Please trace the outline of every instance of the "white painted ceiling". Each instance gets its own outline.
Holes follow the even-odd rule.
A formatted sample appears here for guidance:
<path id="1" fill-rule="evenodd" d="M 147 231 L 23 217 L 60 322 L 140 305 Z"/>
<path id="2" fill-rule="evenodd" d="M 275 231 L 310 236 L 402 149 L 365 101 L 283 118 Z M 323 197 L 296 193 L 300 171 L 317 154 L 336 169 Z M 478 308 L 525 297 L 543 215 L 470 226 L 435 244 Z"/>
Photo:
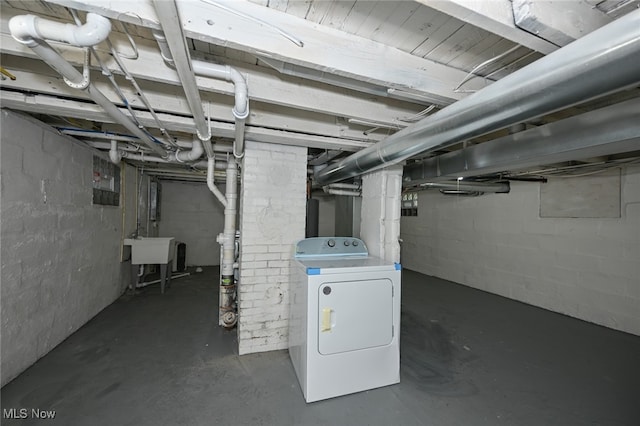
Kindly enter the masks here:
<path id="1" fill-rule="evenodd" d="M 554 35 L 570 41 L 639 7 L 638 0 L 594 0 L 536 3 L 551 10 L 553 25 L 546 34 L 555 44 L 515 26 L 511 0 L 330 1 L 310 0 L 260 0 L 242 1 L 192 0 L 178 2 L 184 29 L 192 58 L 234 66 L 248 81 L 251 113 L 247 121 L 246 139 L 307 146 L 312 156 L 330 153 L 315 160 L 319 163 L 342 152 L 348 153 L 362 149 L 558 49 L 562 43 Z M 111 18 L 113 29 L 110 37 L 129 72 L 133 75 L 158 114 L 164 127 L 179 140 L 189 141 L 196 130 L 176 72 L 165 65 L 150 31 L 158 22 L 151 1 L 64 0 L 38 1 L 2 0 L 1 37 L 2 67 L 17 78 L 1 80 L 2 106 L 24 111 L 58 127 L 126 133 L 82 92 L 68 87 L 60 76 L 10 36 L 7 22 L 12 16 L 28 13 L 72 23 L 69 7 L 79 11 L 82 20 L 87 10 Z M 210 116 L 215 143 L 223 145 L 233 139 L 233 86 L 228 82 L 198 77 L 205 112 Z M 137 118 L 155 136 L 161 133 L 130 82 L 126 79 L 105 46 L 101 45 L 95 50 L 102 61 L 115 75 L 123 93 L 136 112 Z M 119 97 L 92 60 L 92 81 L 126 112 Z M 67 59 L 80 67 L 83 57 L 83 50 L 61 44 L 52 44 Z M 539 119 L 535 125 L 575 114 L 575 109 Z M 106 141 L 85 136 L 80 139 L 107 150 Z M 470 141 L 475 144 L 500 136 L 499 132 Z M 138 54 L 135 58 L 127 33 L 132 37 Z"/>

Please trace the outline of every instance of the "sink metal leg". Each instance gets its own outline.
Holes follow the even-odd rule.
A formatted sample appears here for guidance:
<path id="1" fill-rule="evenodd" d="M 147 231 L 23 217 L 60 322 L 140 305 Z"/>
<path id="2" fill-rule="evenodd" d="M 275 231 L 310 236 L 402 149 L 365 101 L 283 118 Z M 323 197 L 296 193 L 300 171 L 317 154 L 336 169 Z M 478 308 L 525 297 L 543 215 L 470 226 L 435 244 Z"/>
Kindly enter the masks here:
<path id="1" fill-rule="evenodd" d="M 165 284 L 167 280 L 167 274 L 168 264 L 162 264 L 160 265 L 161 275 L 161 294 L 164 294 L 165 290 Z"/>
<path id="2" fill-rule="evenodd" d="M 129 288 L 132 293 L 135 293 L 138 281 L 138 272 L 140 265 L 137 265 L 132 263 L 130 271 L 131 271 L 131 282 Z"/>

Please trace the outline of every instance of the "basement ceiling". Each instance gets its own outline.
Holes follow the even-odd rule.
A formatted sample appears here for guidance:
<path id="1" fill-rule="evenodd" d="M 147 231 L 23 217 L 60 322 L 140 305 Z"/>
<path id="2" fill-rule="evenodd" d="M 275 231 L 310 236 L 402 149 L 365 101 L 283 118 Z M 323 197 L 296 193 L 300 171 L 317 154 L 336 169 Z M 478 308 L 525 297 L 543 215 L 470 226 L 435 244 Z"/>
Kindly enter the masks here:
<path id="1" fill-rule="evenodd" d="M 319 1 L 256 0 L 244 1 L 177 1 L 191 58 L 234 67 L 245 77 L 249 88 L 250 110 L 245 134 L 247 140 L 309 147 L 310 164 L 321 165 L 373 144 L 520 69 L 572 41 L 638 8 L 638 0 L 593 0 L 562 2 L 521 0 Z M 104 42 L 96 47 L 95 55 L 112 72 L 130 111 L 92 57 L 91 81 L 126 114 L 134 113 L 138 122 L 159 139 L 163 129 L 182 146 L 189 146 L 196 130 L 177 72 L 164 64 L 150 29 L 160 27 L 152 1 L 77 1 L 73 0 L 33 1 L 2 0 L 1 39 L 2 66 L 13 79 L 4 75 L 1 84 L 2 106 L 26 112 L 99 149 L 108 150 L 110 136 L 116 134 L 126 139 L 129 134 L 81 91 L 69 87 L 57 73 L 9 35 L 8 22 L 11 17 L 26 13 L 73 24 L 72 9 L 84 23 L 86 12 L 95 12 L 112 20 L 112 31 L 109 37 L 127 72 L 133 77 L 157 114 L 157 122 L 144 104 L 139 92 L 125 76 Z M 228 152 L 234 137 L 233 84 L 219 80 L 197 77 L 205 113 L 210 117 L 213 140 L 219 151 Z M 640 97 L 637 86 L 524 124 L 522 128 L 533 128 Z M 424 159 L 504 137 L 510 133 L 506 128 L 453 146 L 444 151 L 414 157 L 408 163 L 421 163 Z M 533 23 L 538 36 L 515 25 L 514 11 L 517 4 L 535 11 Z M 61 43 L 51 43 L 69 61 L 81 69 L 84 50 Z M 202 170 L 184 164 L 170 165 L 181 176 L 202 176 Z M 144 147 L 134 141 L 127 145 L 129 150 L 144 152 Z"/>

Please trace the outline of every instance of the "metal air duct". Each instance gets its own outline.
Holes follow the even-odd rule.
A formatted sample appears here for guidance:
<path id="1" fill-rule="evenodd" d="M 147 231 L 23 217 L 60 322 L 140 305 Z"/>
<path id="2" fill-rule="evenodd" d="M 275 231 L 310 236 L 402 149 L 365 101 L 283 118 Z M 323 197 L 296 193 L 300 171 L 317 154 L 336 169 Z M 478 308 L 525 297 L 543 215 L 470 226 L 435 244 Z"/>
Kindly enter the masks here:
<path id="1" fill-rule="evenodd" d="M 421 153 L 445 148 L 459 141 L 474 137 L 584 102 L 594 98 L 640 83 L 640 10 L 636 10 L 560 49 L 522 69 L 406 128 L 383 140 L 315 173 L 315 181 L 322 186 L 394 164 Z"/>

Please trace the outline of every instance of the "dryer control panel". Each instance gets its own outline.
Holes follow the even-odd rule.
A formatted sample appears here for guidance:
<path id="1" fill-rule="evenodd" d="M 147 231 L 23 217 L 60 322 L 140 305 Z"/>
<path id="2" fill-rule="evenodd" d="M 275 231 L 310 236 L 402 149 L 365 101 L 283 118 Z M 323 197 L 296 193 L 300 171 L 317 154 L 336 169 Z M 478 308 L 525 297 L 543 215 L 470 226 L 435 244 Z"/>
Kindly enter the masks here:
<path id="1" fill-rule="evenodd" d="M 313 257 L 339 257 L 362 256 L 368 256 L 368 252 L 365 244 L 361 239 L 352 237 L 316 237 L 302 240 L 297 243 L 295 255 L 296 258 Z"/>

